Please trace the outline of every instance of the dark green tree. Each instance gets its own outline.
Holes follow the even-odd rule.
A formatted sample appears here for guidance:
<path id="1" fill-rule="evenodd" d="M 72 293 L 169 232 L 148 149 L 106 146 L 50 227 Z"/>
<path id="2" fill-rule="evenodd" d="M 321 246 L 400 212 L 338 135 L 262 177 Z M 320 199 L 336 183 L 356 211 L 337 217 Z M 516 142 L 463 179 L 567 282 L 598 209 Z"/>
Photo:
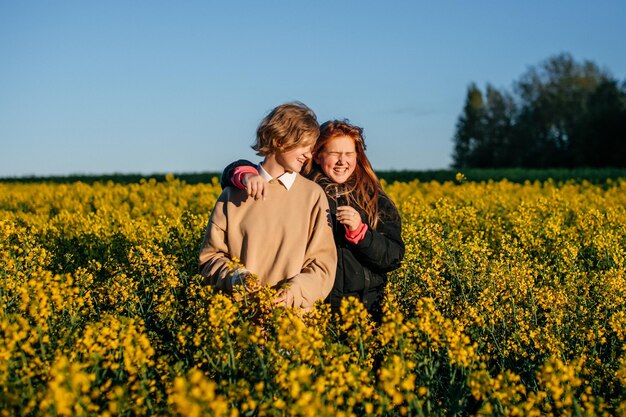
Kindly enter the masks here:
<path id="1" fill-rule="evenodd" d="M 615 80 L 610 80 L 602 83 L 590 96 L 587 103 L 587 110 L 576 133 L 572 137 L 572 152 L 576 165 L 581 165 L 593 167 L 626 167 L 626 84 L 620 88 Z"/>
<path id="2" fill-rule="evenodd" d="M 504 167 L 516 165 L 521 145 L 518 140 L 514 132 L 515 114 L 516 116 L 516 106 L 514 98 L 508 92 L 500 91 L 487 83 L 485 96 L 486 100 L 483 124 L 484 135 L 486 138 L 486 145 L 490 150 L 483 153 L 490 156 L 482 161 L 481 167 Z"/>
<path id="3" fill-rule="evenodd" d="M 457 168 L 463 168 L 471 166 L 475 155 L 480 147 L 484 140 L 483 135 L 482 124 L 484 109 L 483 98 L 482 93 L 473 82 L 468 88 L 463 111 L 457 122 L 454 140 L 455 144 L 453 155 L 453 166 Z"/>
<path id="4" fill-rule="evenodd" d="M 590 61 L 576 62 L 570 54 L 564 53 L 550 58 L 535 67 L 530 67 L 514 85 L 515 96 L 488 85 L 484 95 L 474 83 L 469 86 L 463 111 L 459 117 L 454 138 L 453 166 L 457 168 L 476 167 L 534 167 L 538 168 L 624 166 L 626 158 L 625 150 L 626 136 L 626 89 L 624 85 L 620 86 L 609 74 Z"/>
<path id="5" fill-rule="evenodd" d="M 516 145 L 513 141 L 513 136 L 512 132 L 516 106 L 513 98 L 510 94 L 500 91 L 488 84 L 484 95 L 475 84 L 471 84 L 468 88 L 463 114 L 459 118 L 455 138 L 455 149 L 453 154 L 454 168 L 475 167 L 507 166 L 514 162 Z"/>
<path id="6" fill-rule="evenodd" d="M 549 167 L 573 167 L 577 163 L 572 147 L 572 139 L 580 125 L 587 110 L 587 104 L 590 97 L 601 84 L 610 80 L 610 76 L 588 60 L 578 64 L 570 54 L 563 53 L 548 59 L 537 67 L 531 67 L 514 86 L 520 100 L 520 112 L 517 122 L 518 129 L 527 139 L 530 146 L 522 164 L 526 166 Z"/>

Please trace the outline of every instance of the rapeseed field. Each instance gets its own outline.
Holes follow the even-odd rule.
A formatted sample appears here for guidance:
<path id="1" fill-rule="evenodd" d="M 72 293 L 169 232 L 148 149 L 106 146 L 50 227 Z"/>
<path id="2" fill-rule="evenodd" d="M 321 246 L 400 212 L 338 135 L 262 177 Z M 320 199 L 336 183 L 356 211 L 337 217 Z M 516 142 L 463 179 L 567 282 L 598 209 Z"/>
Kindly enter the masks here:
<path id="1" fill-rule="evenodd" d="M 55 416 L 427 416 L 539 416 L 626 415 L 626 180 L 616 180 L 597 185 L 584 182 L 466 182 L 461 174 L 455 182 L 395 182 L 384 187 L 400 209 L 407 252 L 402 267 L 390 276 L 383 323 L 375 328 L 358 300 L 345 301 L 339 319 L 323 304 L 310 313 L 271 307 L 272 290 L 264 288 L 253 296 L 216 294 L 197 274 L 197 254 L 211 210 L 221 190 L 215 178 L 212 183 L 189 185 L 170 176 L 166 182 L 144 181 L 138 184 L 0 184 L 0 416 Z"/>

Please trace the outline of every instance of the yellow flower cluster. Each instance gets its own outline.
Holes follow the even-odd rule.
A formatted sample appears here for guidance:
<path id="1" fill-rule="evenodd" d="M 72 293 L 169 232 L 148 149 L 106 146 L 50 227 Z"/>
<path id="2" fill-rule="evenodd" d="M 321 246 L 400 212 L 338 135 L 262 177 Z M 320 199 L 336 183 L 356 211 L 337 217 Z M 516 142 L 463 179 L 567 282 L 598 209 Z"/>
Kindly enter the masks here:
<path id="1" fill-rule="evenodd" d="M 168 404 L 174 408 L 179 415 L 187 417 L 201 417 L 209 415 L 219 417 L 237 417 L 240 413 L 230 407 L 228 401 L 223 396 L 216 393 L 216 384 L 212 381 L 206 378 L 201 370 L 193 369 L 188 372 L 186 376 L 179 376 L 175 378 L 168 397 Z"/>
<path id="2" fill-rule="evenodd" d="M 210 212 L 221 190 L 216 179 L 210 184 L 188 185 L 170 176 L 162 183 L 151 180 L 135 184 L 0 184 L 0 415 L 116 416 L 139 415 L 182 416 L 292 416 L 457 415 L 534 416 L 626 415 L 626 181 L 618 180 L 603 184 L 542 182 L 515 184 L 507 181 L 471 183 L 460 173 L 454 182 L 383 184 L 401 212 L 406 253 L 402 267 L 390 274 L 380 325 L 373 323 L 363 305 L 355 298 L 344 300 L 337 316 L 322 302 L 309 312 L 273 307 L 274 289 L 259 286 L 253 275 L 245 285 L 251 292 L 240 291 L 232 296 L 214 291 L 197 272 L 197 255 Z M 233 258 L 232 269 L 242 266 Z"/>

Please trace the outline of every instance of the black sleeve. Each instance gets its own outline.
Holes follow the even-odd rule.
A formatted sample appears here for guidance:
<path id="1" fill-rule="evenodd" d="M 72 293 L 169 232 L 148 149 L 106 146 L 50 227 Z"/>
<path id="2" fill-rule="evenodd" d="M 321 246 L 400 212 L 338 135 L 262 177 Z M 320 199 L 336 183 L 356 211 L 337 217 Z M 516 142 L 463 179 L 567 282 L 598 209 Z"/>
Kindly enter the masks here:
<path id="1" fill-rule="evenodd" d="M 391 200 L 382 192 L 379 201 L 379 212 L 380 218 L 376 231 L 369 226 L 363 239 L 353 246 L 362 262 L 364 262 L 371 270 L 379 272 L 388 272 L 398 268 L 404 256 L 405 248 L 401 233 L 401 220 L 397 209 Z"/>
<path id="2" fill-rule="evenodd" d="M 231 163 L 225 167 L 222 173 L 220 184 L 223 189 L 229 186 L 233 186 L 233 183 L 231 181 L 234 169 L 240 166 L 249 166 L 256 167 L 257 165 L 247 160 L 238 160 Z"/>

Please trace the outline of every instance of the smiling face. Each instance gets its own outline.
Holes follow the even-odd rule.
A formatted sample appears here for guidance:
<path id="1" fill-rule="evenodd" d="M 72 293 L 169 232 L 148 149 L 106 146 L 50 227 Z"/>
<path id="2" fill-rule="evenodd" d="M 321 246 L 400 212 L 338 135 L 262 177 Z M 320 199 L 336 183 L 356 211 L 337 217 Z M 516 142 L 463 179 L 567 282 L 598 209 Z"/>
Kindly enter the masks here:
<path id="1" fill-rule="evenodd" d="M 321 151 L 315 156 L 315 162 L 319 165 L 326 176 L 330 178 L 333 182 L 341 184 L 347 181 L 354 172 L 356 168 L 357 160 L 357 154 L 354 140 L 349 136 L 344 135 L 335 137 L 329 140 Z"/>
<path id="2" fill-rule="evenodd" d="M 299 173 L 302 169 L 307 160 L 311 158 L 312 143 L 308 145 L 302 146 L 297 147 L 285 152 L 277 152 L 275 157 L 278 164 L 287 172 L 295 172 Z"/>

